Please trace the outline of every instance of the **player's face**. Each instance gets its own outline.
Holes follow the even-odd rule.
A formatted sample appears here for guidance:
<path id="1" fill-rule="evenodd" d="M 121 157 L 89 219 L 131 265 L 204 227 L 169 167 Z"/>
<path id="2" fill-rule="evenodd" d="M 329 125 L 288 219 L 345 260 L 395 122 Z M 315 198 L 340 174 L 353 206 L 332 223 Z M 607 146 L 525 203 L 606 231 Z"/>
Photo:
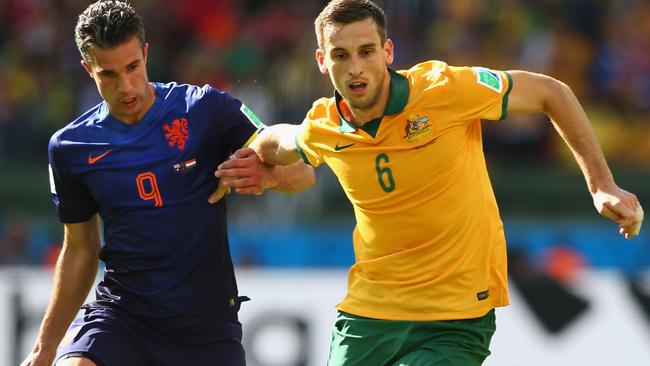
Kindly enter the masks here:
<path id="1" fill-rule="evenodd" d="M 375 115 L 381 115 L 387 102 L 389 90 L 389 76 L 387 66 L 393 63 L 393 42 L 388 38 L 383 45 L 376 25 L 372 18 L 344 25 L 340 24 L 331 24 L 325 27 L 323 34 L 323 49 L 316 50 L 316 56 L 321 72 L 329 75 L 334 86 L 352 109 Z"/>
<path id="2" fill-rule="evenodd" d="M 149 84 L 146 67 L 148 44 L 142 47 L 136 36 L 112 49 L 95 48 L 89 51 L 91 58 L 88 62 L 82 60 L 82 64 L 86 70 L 95 81 L 100 94 L 108 104 L 110 114 L 116 118 L 128 124 L 133 124 L 138 122 L 153 103 L 155 96 L 154 88 Z"/>

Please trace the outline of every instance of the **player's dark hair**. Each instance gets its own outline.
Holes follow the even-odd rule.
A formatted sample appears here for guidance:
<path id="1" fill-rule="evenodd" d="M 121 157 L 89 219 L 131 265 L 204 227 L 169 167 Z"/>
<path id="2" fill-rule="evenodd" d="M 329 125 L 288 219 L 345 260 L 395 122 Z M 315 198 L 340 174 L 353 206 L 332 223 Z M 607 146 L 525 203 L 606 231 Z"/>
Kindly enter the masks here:
<path id="1" fill-rule="evenodd" d="M 75 39 L 77 47 L 85 60 L 89 62 L 90 56 L 88 51 L 95 47 L 103 49 L 111 49 L 131 39 L 131 37 L 136 36 L 140 42 L 141 46 L 144 47 L 145 41 L 145 33 L 143 20 L 135 11 L 131 5 L 125 2 L 112 0 L 100 0 L 90 5 L 79 17 L 75 29 Z"/>
<path id="2" fill-rule="evenodd" d="M 342 24 L 344 25 L 370 18 L 373 20 L 377 27 L 382 44 L 386 41 L 387 37 L 386 28 L 386 18 L 384 12 L 379 6 L 368 0 L 333 0 L 323 9 L 315 21 L 315 28 L 318 44 L 322 48 L 324 44 L 323 40 L 325 27 L 330 24 Z"/>

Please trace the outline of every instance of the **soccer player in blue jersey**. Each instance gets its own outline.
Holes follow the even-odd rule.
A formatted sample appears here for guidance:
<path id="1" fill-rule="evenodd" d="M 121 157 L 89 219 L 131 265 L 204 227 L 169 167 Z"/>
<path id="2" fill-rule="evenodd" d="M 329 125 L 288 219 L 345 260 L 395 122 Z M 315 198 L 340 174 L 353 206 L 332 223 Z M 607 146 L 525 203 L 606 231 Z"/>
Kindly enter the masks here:
<path id="1" fill-rule="evenodd" d="M 213 171 L 234 151 L 253 140 L 263 125 L 246 106 L 226 93 L 209 86 L 150 83 L 146 71 L 148 50 L 142 20 L 127 3 L 115 1 L 100 1 L 90 5 L 80 16 L 75 31 L 77 45 L 82 55 L 82 65 L 95 82 L 104 101 L 52 135 L 49 146 L 50 180 L 57 213 L 65 228 L 63 248 L 56 267 L 53 292 L 35 346 L 22 365 L 103 365 L 107 366 L 170 365 L 245 365 L 244 351 L 241 344 L 242 328 L 236 313 L 243 298 L 239 296 L 228 246 L 225 203 L 220 198 L 226 185 L 219 189 Z M 315 179 L 312 169 L 301 164 L 280 170 L 263 166 L 255 155 L 241 168 L 257 192 L 270 188 L 282 191 L 299 191 L 312 185 Z M 94 281 L 100 257 L 106 264 L 104 277 L 96 289 L 96 300 L 83 306 L 80 315 L 75 318 Z M 101 244 L 100 216 L 103 223 L 103 248 Z"/>

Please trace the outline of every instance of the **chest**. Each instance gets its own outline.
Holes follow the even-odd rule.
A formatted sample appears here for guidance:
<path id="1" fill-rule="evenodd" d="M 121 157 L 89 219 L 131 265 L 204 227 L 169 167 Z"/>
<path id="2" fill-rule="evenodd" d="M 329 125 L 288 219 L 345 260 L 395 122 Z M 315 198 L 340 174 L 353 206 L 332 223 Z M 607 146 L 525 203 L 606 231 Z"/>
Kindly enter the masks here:
<path id="1" fill-rule="evenodd" d="M 325 160 L 335 173 L 344 189 L 353 202 L 377 203 L 398 202 L 406 196 L 409 196 L 432 185 L 441 186 L 452 177 L 456 176 L 459 169 L 471 161 L 476 151 L 480 151 L 480 131 L 476 131 L 477 126 L 468 125 L 464 123 L 452 123 L 438 124 L 423 113 L 416 113 L 405 118 L 382 122 L 382 128 L 374 139 L 355 140 L 353 136 L 340 135 L 344 139 L 335 143 L 335 148 L 326 153 Z M 344 150 L 339 147 L 350 145 Z"/>
<path id="2" fill-rule="evenodd" d="M 219 162 L 225 158 L 226 152 L 221 152 L 217 144 L 211 142 L 210 134 L 199 120 L 188 115 L 178 114 L 169 114 L 160 122 L 138 133 L 121 135 L 109 143 L 101 145 L 101 149 L 92 148 L 88 152 L 86 171 L 81 175 L 84 182 L 99 205 L 105 209 L 140 207 L 160 207 L 184 202 L 204 195 L 216 187 L 217 180 L 212 174 Z"/>

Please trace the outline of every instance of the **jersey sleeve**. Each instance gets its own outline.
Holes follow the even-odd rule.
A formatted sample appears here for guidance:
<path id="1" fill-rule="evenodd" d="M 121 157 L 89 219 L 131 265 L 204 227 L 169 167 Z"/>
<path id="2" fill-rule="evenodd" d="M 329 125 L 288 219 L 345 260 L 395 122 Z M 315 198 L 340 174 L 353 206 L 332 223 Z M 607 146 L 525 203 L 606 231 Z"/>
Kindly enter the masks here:
<path id="1" fill-rule="evenodd" d="M 219 126 L 220 134 L 220 141 L 231 151 L 247 146 L 256 138 L 258 133 L 267 126 L 255 115 L 251 109 L 239 100 L 234 98 L 227 93 L 205 85 L 210 104 L 213 109 L 213 115 L 220 116 Z"/>
<path id="2" fill-rule="evenodd" d="M 512 80 L 509 74 L 503 71 L 497 71 L 482 67 L 454 67 L 450 66 L 448 70 L 448 83 L 445 94 L 447 95 L 449 111 L 459 120 L 471 121 L 476 119 L 501 120 L 506 117 L 508 98 L 509 93 L 512 87 Z"/>
<path id="3" fill-rule="evenodd" d="M 300 126 L 300 130 L 296 137 L 296 146 L 304 162 L 314 167 L 320 166 L 323 162 L 323 158 L 321 149 L 318 146 L 319 139 L 317 135 L 321 129 L 319 126 L 319 116 L 322 116 L 324 112 L 324 106 L 322 102 L 326 99 L 324 97 L 320 100 L 315 102 L 313 107 L 308 113 Z"/>
<path id="4" fill-rule="evenodd" d="M 51 192 L 56 214 L 60 221 L 64 223 L 75 223 L 87 221 L 98 211 L 98 206 L 87 186 L 85 185 L 80 176 L 71 174 L 66 168 L 64 156 L 56 133 L 50 140 L 48 148 L 50 190 Z"/>

